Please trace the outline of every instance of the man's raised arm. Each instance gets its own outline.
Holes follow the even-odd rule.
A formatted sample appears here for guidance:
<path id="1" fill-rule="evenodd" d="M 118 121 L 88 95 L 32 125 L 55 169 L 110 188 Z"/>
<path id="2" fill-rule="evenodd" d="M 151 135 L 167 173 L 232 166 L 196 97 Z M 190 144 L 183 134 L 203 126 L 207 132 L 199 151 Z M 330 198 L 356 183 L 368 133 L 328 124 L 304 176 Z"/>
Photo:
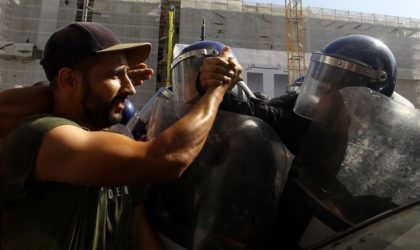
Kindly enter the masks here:
<path id="1" fill-rule="evenodd" d="M 115 185 L 133 183 L 148 184 L 161 182 L 179 177 L 195 158 L 203 147 L 216 116 L 218 108 L 225 93 L 236 80 L 237 76 L 233 75 L 221 81 L 219 86 L 208 88 L 205 93 L 186 115 L 164 131 L 152 141 L 144 142 L 138 142 L 121 135 L 102 131 L 90 132 L 75 126 L 68 125 L 58 126 L 46 134 L 38 154 L 35 173 L 34 177 L 38 180 L 87 185 Z M 229 51 L 225 51 L 221 56 L 227 64 Z"/>

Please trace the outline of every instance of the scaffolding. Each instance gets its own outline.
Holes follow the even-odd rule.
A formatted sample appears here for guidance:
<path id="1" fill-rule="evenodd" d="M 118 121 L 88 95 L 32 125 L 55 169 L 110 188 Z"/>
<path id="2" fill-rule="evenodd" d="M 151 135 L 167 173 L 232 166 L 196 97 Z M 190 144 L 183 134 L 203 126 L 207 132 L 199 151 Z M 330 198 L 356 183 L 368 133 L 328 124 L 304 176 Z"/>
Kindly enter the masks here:
<path id="1" fill-rule="evenodd" d="M 142 86 L 135 98 L 142 104 L 159 88 L 166 85 L 168 77 L 168 63 L 171 57 L 168 45 L 168 28 L 170 7 L 175 6 L 173 43 L 189 44 L 202 39 L 202 24 L 205 17 L 205 39 L 216 40 L 242 51 L 235 54 L 243 60 L 244 70 L 249 69 L 249 83 L 274 81 L 264 73 L 264 78 L 258 75 L 257 70 L 267 69 L 275 72 L 274 78 L 275 88 L 263 90 L 274 95 L 282 94 L 287 84 L 301 74 L 297 73 L 288 80 L 289 69 L 300 68 L 293 64 L 289 66 L 287 61 L 297 56 L 287 55 L 287 51 L 292 51 L 286 44 L 286 9 L 295 11 L 288 13 L 289 34 L 301 35 L 298 46 L 291 49 L 298 52 L 306 51 L 305 59 L 298 62 L 309 66 L 310 53 L 318 51 L 331 41 L 339 37 L 351 34 L 364 34 L 378 38 L 388 45 L 396 57 L 398 68 L 398 79 L 408 83 L 396 86 L 407 86 L 407 91 L 397 89 L 402 94 L 416 98 L 420 84 L 420 19 L 323 8 L 306 7 L 300 12 L 300 0 L 287 6 L 278 4 L 257 3 L 253 0 L 246 1 L 238 0 L 83 0 L 43 0 L 41 5 L 39 0 L 26 0 L 24 1 L 5 1 L 1 4 L 0 47 L 10 43 L 33 44 L 32 61 L 27 62 L 28 57 L 19 56 L 21 62 L 11 55 L 4 55 L 0 62 L 0 90 L 18 84 L 44 80 L 44 74 L 39 60 L 43 47 L 52 32 L 75 20 L 82 21 L 82 16 L 88 21 L 101 23 L 108 27 L 124 42 L 134 42 L 145 41 L 152 43 L 152 51 L 146 62 L 149 67 L 156 69 L 156 73 L 152 79 Z M 8 53 L 11 48 L 6 46 L 2 51 Z M 83 6 L 88 6 L 87 10 L 83 16 Z M 243 53 L 242 49 L 250 49 Z M 301 25 L 295 25 L 299 20 Z"/>
<path id="2" fill-rule="evenodd" d="M 296 79 L 301 76 L 304 76 L 307 70 L 305 59 L 305 50 L 304 46 L 305 42 L 304 37 L 304 19 L 302 11 L 302 0 L 285 0 L 285 41 L 287 53 L 288 65 L 287 69 L 288 71 L 288 85 L 291 85 L 294 81 Z"/>
<path id="3" fill-rule="evenodd" d="M 157 68 L 156 77 L 156 91 L 161 87 L 168 86 L 170 85 L 171 76 L 170 71 L 170 66 L 173 55 L 173 45 L 179 42 L 179 31 L 180 23 L 179 19 L 180 13 L 180 6 L 181 0 L 173 0 L 171 1 L 163 1 L 161 2 L 159 23 L 158 52 Z"/>
<path id="4" fill-rule="evenodd" d="M 174 28 L 174 23 L 175 7 L 171 6 L 168 13 L 168 20 L 167 49 L 166 73 L 165 87 L 169 87 L 171 84 L 171 65 L 173 54 L 173 50 L 174 42 L 173 44 Z"/>

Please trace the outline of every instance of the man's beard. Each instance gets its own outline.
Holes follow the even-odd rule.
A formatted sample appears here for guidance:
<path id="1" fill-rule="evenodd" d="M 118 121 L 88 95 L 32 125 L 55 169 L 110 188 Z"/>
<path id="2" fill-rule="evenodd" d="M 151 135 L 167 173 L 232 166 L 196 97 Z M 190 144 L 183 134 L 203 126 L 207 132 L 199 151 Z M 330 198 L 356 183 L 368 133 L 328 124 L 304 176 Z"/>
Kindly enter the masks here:
<path id="1" fill-rule="evenodd" d="M 118 95 L 110 102 L 104 101 L 97 95 L 93 92 L 90 85 L 90 81 L 85 79 L 83 85 L 83 95 L 81 103 L 83 109 L 87 115 L 90 123 L 96 128 L 101 129 L 109 127 L 120 122 L 122 118 L 122 114 L 113 114 L 113 108 L 117 102 L 122 102 L 128 97 L 125 95 Z"/>

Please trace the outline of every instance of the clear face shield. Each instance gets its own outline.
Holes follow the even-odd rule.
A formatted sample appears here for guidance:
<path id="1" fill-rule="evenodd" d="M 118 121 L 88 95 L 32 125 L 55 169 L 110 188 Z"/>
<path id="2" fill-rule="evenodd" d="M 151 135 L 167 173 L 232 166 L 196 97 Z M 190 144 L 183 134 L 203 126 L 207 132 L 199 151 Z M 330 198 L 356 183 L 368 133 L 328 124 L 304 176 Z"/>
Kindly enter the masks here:
<path id="1" fill-rule="evenodd" d="M 174 101 L 185 103 L 194 103 L 200 96 L 197 90 L 197 78 L 203 61 L 205 57 L 210 56 L 215 56 L 219 55 L 219 51 L 213 48 L 204 48 L 187 52 L 180 55 L 174 59 L 171 65 L 172 73 L 172 82 L 174 98 Z"/>
<path id="2" fill-rule="evenodd" d="M 311 62 L 307 73 L 304 80 L 303 85 L 294 107 L 294 112 L 308 119 L 315 120 L 315 115 L 319 110 L 321 108 L 330 108 L 325 105 L 318 105 L 335 91 L 342 88 L 352 86 L 367 86 L 370 80 L 374 79 L 374 81 L 387 79 L 386 72 L 375 70 L 367 66 L 348 61 L 343 59 L 317 53 L 314 53 L 311 58 Z"/>
<path id="3" fill-rule="evenodd" d="M 301 89 L 301 86 L 296 86 L 297 85 L 293 86 L 288 86 L 286 90 L 287 93 L 299 93 Z"/>

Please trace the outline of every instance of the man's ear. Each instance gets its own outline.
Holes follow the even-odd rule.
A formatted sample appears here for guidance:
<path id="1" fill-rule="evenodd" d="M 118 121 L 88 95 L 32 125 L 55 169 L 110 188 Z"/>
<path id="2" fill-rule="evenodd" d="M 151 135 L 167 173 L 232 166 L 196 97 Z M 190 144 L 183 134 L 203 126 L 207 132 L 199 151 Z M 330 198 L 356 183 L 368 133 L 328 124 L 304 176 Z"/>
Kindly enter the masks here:
<path id="1" fill-rule="evenodd" d="M 61 88 L 68 89 L 76 88 L 78 81 L 80 81 L 80 73 L 69 67 L 64 67 L 60 69 L 57 75 L 57 86 Z"/>

